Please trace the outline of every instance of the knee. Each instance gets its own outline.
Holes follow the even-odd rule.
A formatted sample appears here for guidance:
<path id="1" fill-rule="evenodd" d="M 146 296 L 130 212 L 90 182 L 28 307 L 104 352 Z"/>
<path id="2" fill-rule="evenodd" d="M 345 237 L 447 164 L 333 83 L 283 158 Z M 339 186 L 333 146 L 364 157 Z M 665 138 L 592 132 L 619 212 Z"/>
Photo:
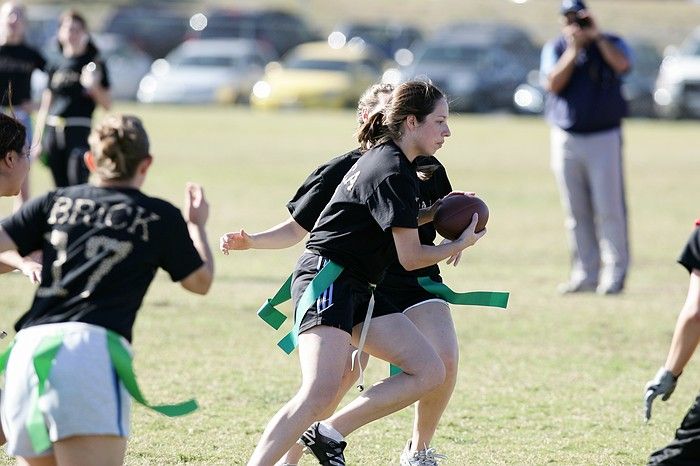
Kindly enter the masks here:
<path id="1" fill-rule="evenodd" d="M 457 376 L 459 361 L 459 354 L 457 349 L 452 350 L 448 350 L 440 352 L 439 356 L 442 361 L 445 368 L 445 382 L 454 382 Z"/>
<path id="2" fill-rule="evenodd" d="M 418 380 L 422 391 L 428 392 L 433 390 L 445 383 L 446 377 L 446 367 L 442 360 L 435 354 L 435 357 L 426 363 L 416 375 L 418 375 Z"/>
<path id="3" fill-rule="evenodd" d="M 308 387 L 304 387 L 298 392 L 297 397 L 299 398 L 300 404 L 304 404 L 313 415 L 315 419 L 321 419 L 328 410 L 335 407 L 334 406 L 339 388 L 336 384 L 329 384 L 319 383 Z"/>

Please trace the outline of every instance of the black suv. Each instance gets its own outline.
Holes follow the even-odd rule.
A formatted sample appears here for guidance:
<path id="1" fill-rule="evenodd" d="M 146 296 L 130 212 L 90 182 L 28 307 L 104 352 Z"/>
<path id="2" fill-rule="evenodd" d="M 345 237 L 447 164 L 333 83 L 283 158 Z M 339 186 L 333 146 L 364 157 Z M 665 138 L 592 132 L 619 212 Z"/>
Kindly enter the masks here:
<path id="1" fill-rule="evenodd" d="M 130 42 L 154 58 L 164 57 L 168 52 L 183 41 L 188 30 L 188 15 L 182 12 L 170 9 L 164 4 L 154 4 L 146 6 L 139 6 L 131 5 L 120 7 L 112 12 L 104 23 L 102 30 L 104 32 L 122 35 Z"/>

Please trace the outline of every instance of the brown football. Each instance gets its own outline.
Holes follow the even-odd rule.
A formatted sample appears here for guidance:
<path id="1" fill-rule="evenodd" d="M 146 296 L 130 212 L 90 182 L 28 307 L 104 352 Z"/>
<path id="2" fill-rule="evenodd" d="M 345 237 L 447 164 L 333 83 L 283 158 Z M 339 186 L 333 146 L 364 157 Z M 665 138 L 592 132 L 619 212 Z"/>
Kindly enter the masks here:
<path id="1" fill-rule="evenodd" d="M 455 194 L 447 196 L 443 199 L 434 216 L 433 223 L 435 228 L 440 235 L 446 239 L 453 240 L 459 237 L 469 225 L 474 213 L 479 214 L 475 231 L 478 232 L 484 229 L 487 223 L 489 216 L 489 210 L 484 201 L 477 197 L 459 194 Z"/>

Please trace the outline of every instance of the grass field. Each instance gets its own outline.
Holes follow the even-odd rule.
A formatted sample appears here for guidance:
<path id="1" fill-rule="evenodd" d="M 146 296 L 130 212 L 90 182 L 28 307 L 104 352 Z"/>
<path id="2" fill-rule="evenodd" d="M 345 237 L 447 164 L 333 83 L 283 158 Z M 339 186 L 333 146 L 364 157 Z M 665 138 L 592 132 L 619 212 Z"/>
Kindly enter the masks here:
<path id="1" fill-rule="evenodd" d="M 628 121 L 624 129 L 633 262 L 626 292 L 618 297 L 577 296 L 559 297 L 555 285 L 566 278 L 568 261 L 561 210 L 548 162 L 548 130 L 540 118 L 453 116 L 450 121 L 453 135 L 438 156 L 448 168 L 454 187 L 476 191 L 491 207 L 489 234 L 466 254 L 458 268 L 443 268 L 446 281 L 458 290 L 492 289 L 512 292 L 508 311 L 455 307 L 453 311 L 461 344 L 461 369 L 455 393 L 433 444 L 450 458 L 449 465 L 520 464 L 601 465 L 643 463 L 648 453 L 668 440 L 696 394 L 699 367 L 692 361 L 670 401 L 657 403 L 651 424 L 642 423 L 642 390 L 664 359 L 676 315 L 684 299 L 688 276 L 675 260 L 698 213 L 697 122 Z M 187 418 L 171 420 L 134 405 L 127 465 L 197 464 L 202 465 L 244 465 L 269 417 L 295 392 L 299 378 L 296 356 L 287 357 L 274 346 L 281 333 L 272 331 L 254 315 L 260 303 L 280 286 L 301 251 L 301 246 L 285 251 L 256 251 L 216 256 L 216 281 L 208 297 L 191 296 L 160 272 L 146 298 L 135 328 L 136 367 L 144 393 L 151 402 L 169 402 L 196 395 L 202 409 Z M 249 232 L 270 226 L 286 216 L 284 205 L 308 172 L 322 161 L 353 147 L 354 116 L 351 112 L 255 113 L 243 108 L 118 107 L 142 116 L 151 135 L 155 163 L 144 190 L 180 205 L 185 181 L 203 182 L 213 208 L 207 230 L 214 248 L 221 233 L 244 226 Z M 394 466 L 411 429 L 412 412 L 407 410 L 362 428 L 349 438 L 348 465 Z M 29 305 L 33 289 L 18 273 L 0 277 L 0 323 L 6 330 Z M 31 174 L 36 193 L 49 187 L 48 171 L 36 164 Z M 368 380 L 375 381 L 386 375 L 387 365 L 372 360 Z M 0 212 L 9 212 L 10 202 L 2 200 Z M 0 465 L 11 461 L 1 455 Z M 309 457 L 302 464 L 315 464 Z"/>

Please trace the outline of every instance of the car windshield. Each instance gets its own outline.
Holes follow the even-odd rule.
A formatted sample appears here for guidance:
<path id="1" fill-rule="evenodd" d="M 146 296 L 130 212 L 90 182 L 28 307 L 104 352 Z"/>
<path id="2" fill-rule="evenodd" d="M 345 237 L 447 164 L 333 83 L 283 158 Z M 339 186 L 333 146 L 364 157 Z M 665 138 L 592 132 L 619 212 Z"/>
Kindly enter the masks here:
<path id="1" fill-rule="evenodd" d="M 169 60 L 172 66 L 184 66 L 207 67 L 236 67 L 241 61 L 240 57 L 211 55 L 179 55 Z"/>
<path id="2" fill-rule="evenodd" d="M 285 64 L 287 68 L 292 69 L 320 70 L 333 71 L 339 71 L 343 72 L 349 70 L 350 65 L 348 62 L 336 60 L 309 59 L 297 58 L 290 58 Z"/>

